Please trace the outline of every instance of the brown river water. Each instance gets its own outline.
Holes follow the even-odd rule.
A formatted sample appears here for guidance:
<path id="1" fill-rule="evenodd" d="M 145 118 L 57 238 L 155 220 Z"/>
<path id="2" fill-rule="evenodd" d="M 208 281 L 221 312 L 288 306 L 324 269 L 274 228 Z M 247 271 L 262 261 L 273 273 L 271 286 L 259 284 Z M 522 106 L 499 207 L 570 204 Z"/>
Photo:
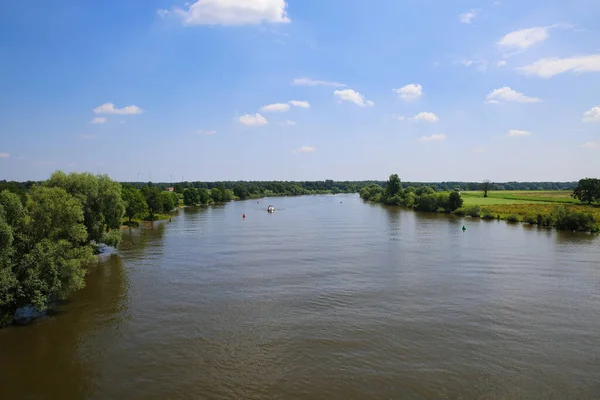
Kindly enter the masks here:
<path id="1" fill-rule="evenodd" d="M 89 272 L 86 288 L 33 325 L 0 329 L 0 399 L 508 399 L 600 399 L 600 237 L 559 232 L 496 221 L 482 221 L 435 214 L 423 214 L 364 202 L 354 195 L 277 198 L 231 203 L 224 206 L 180 210 L 172 222 L 156 223 L 152 229 L 125 231 L 120 254 L 104 256 Z M 277 207 L 274 215 L 266 212 L 268 203 Z"/>

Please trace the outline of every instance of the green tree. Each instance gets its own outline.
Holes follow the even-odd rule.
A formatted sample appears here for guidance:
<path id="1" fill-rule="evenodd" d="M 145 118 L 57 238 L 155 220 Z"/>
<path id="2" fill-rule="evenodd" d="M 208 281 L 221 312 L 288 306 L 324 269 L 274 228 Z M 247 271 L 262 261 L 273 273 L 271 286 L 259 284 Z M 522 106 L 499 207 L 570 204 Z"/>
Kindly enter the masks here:
<path id="1" fill-rule="evenodd" d="M 179 194 L 183 194 L 185 189 L 184 188 L 183 184 L 179 183 L 178 183 L 174 185 L 174 192 Z"/>
<path id="2" fill-rule="evenodd" d="M 461 194 L 457 191 L 452 191 L 449 196 L 448 202 L 448 206 L 446 210 L 448 212 L 452 212 L 459 208 L 463 206 L 463 200 L 460 195 Z"/>
<path id="3" fill-rule="evenodd" d="M 237 184 L 233 190 L 235 196 L 242 200 L 244 200 L 250 197 L 251 195 L 246 185 L 244 185 L 240 183 L 241 184 Z"/>
<path id="4" fill-rule="evenodd" d="M 106 233 L 111 229 L 120 229 L 125 210 L 126 205 L 122 198 L 122 189 L 120 183 L 112 180 L 106 175 L 100 175 L 97 177 L 99 184 L 99 193 L 98 193 L 101 211 L 106 229 Z"/>
<path id="5" fill-rule="evenodd" d="M 416 201 L 415 208 L 420 211 L 424 211 L 431 212 L 436 211 L 438 207 L 438 196 L 434 193 L 429 193 L 421 196 L 418 196 Z"/>
<path id="6" fill-rule="evenodd" d="M 209 191 L 205 188 L 202 188 L 198 189 L 198 202 L 201 204 L 207 204 L 209 203 L 211 199 L 211 195 Z"/>
<path id="7" fill-rule="evenodd" d="M 121 187 L 119 183 L 112 180 L 106 175 L 96 176 L 90 173 L 72 173 L 68 175 L 61 171 L 57 171 L 51 175 L 50 179 L 45 184 L 45 186 L 61 188 L 78 200 L 82 206 L 84 217 L 84 223 L 88 233 L 89 239 L 99 243 L 103 243 L 104 232 L 113 229 L 119 229 L 125 210 L 125 205 L 121 196 Z"/>
<path id="8" fill-rule="evenodd" d="M 233 191 L 229 189 L 226 189 L 223 187 L 220 188 L 222 194 L 221 199 L 222 202 L 227 202 L 232 201 L 234 197 L 234 193 Z"/>
<path id="9" fill-rule="evenodd" d="M 199 194 L 198 189 L 193 188 L 191 189 L 185 189 L 184 194 L 183 192 L 184 201 L 184 205 L 189 206 L 195 205 L 199 203 L 200 202 L 200 198 Z"/>
<path id="10" fill-rule="evenodd" d="M 8 322 L 17 308 L 24 306 L 32 306 L 39 310 L 44 310 L 52 299 L 65 299 L 69 293 L 84 286 L 85 267 L 93 258 L 93 252 L 88 240 L 87 228 L 84 224 L 84 213 L 80 202 L 61 188 L 52 188 L 40 186 L 32 188 L 27 205 L 26 215 L 12 227 L 13 244 L 7 256 L 5 248 L 0 259 L 0 280 L 9 285 L 0 290 L 0 312 L 2 323 Z M 6 242 L 6 222 L 3 216 L 0 225 L 0 241 Z M 7 261 L 10 266 L 10 271 L 6 266 Z"/>
<path id="11" fill-rule="evenodd" d="M 168 212 L 173 210 L 176 206 L 175 200 L 171 192 L 162 191 L 161 193 L 162 209 L 164 212 Z"/>
<path id="12" fill-rule="evenodd" d="M 385 198 L 391 198 L 399 194 L 402 189 L 401 181 L 397 174 L 392 174 L 389 178 L 386 185 L 385 194 Z"/>
<path id="13" fill-rule="evenodd" d="M 123 188 L 122 193 L 123 199 L 126 205 L 125 208 L 125 214 L 131 223 L 133 218 L 138 217 L 143 217 L 146 213 L 148 209 L 148 206 L 144 197 L 142 193 L 138 190 L 133 187 L 126 187 L 128 188 Z"/>
<path id="14" fill-rule="evenodd" d="M 222 200 L 222 191 L 218 188 L 212 188 L 210 192 L 210 196 L 213 202 L 218 203 L 220 203 Z"/>
<path id="15" fill-rule="evenodd" d="M 580 180 L 577 186 L 573 192 L 572 197 L 577 199 L 584 203 L 592 204 L 593 203 L 600 200 L 600 179 L 592 178 L 586 178 Z"/>
<path id="16" fill-rule="evenodd" d="M 489 180 L 485 180 L 482 182 L 481 189 L 484 193 L 484 197 L 488 198 L 488 191 L 491 190 L 491 183 Z"/>
<path id="17" fill-rule="evenodd" d="M 142 193 L 144 196 L 148 207 L 149 217 L 150 215 L 150 220 L 154 220 L 155 214 L 159 213 L 163 210 L 163 206 L 162 193 L 160 189 L 154 186 L 155 187 L 145 187 L 142 189 Z"/>

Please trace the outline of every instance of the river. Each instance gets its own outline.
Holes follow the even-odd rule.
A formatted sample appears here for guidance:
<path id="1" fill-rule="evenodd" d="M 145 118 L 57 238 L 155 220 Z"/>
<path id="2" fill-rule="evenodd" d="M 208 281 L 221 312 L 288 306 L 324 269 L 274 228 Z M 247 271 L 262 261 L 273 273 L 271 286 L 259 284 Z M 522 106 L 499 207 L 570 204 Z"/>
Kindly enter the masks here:
<path id="1" fill-rule="evenodd" d="M 119 255 L 107 255 L 89 272 L 86 288 L 33 325 L 0 330 L 0 399 L 524 399 L 597 399 L 600 395 L 600 238 L 494 221 L 481 221 L 436 214 L 424 214 L 366 203 L 354 195 L 261 199 L 205 208 L 180 210 L 172 222 L 156 223 L 152 229 L 126 230 Z M 277 207 L 274 215 L 266 212 L 268 203 Z"/>

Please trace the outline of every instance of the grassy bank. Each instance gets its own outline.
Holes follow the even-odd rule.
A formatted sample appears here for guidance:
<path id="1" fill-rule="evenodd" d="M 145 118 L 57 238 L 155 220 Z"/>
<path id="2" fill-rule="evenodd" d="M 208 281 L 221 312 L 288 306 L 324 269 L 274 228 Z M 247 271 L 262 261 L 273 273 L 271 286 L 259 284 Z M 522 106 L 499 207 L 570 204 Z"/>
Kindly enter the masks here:
<path id="1" fill-rule="evenodd" d="M 512 222 L 520 222 L 537 223 L 541 221 L 546 221 L 557 212 L 557 206 L 561 206 L 568 211 L 592 215 L 597 222 L 597 227 L 600 227 L 600 206 L 585 205 L 570 196 L 572 192 L 564 191 L 490 191 L 486 199 L 481 191 L 473 192 L 461 192 L 464 203 L 462 209 L 458 210 L 458 214 L 463 213 L 467 215 L 478 216 L 488 219 L 497 219 L 508 220 Z"/>

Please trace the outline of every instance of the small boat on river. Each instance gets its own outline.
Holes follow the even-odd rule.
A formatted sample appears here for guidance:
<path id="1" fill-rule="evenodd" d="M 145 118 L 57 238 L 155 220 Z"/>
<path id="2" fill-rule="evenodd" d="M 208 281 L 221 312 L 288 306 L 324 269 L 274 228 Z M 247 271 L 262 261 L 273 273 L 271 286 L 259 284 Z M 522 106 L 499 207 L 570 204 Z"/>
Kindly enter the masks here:
<path id="1" fill-rule="evenodd" d="M 269 213 L 273 213 L 275 210 L 275 208 L 271 205 L 269 205 L 267 209 L 267 210 Z"/>

